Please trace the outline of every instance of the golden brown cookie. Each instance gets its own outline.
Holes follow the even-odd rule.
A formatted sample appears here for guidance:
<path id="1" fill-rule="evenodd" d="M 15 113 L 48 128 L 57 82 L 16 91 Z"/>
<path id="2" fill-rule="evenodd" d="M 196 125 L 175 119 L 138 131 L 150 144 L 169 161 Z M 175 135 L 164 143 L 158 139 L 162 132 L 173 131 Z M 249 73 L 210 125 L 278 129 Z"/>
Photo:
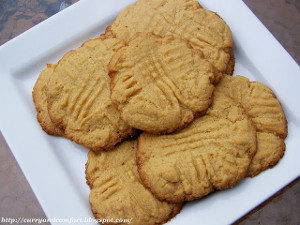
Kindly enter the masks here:
<path id="1" fill-rule="evenodd" d="M 115 52 L 123 46 L 123 42 L 113 38 L 108 38 L 104 35 L 85 42 L 82 46 L 65 54 L 56 67 L 47 86 L 48 111 L 52 120 L 56 125 L 65 130 L 65 136 L 70 139 L 94 151 L 112 149 L 116 143 L 120 142 L 124 138 L 133 134 L 134 130 L 122 121 L 119 113 L 112 105 L 110 97 L 110 79 L 107 72 L 107 66 L 110 59 Z"/>
<path id="2" fill-rule="evenodd" d="M 148 189 L 144 187 L 139 177 L 135 161 L 136 147 L 137 142 L 133 140 L 130 141 L 124 141 L 113 150 L 108 152 L 101 152 L 97 153 L 90 151 L 88 154 L 88 160 L 86 166 L 86 178 L 91 190 L 89 198 L 92 210 L 97 219 L 110 218 L 115 218 L 131 219 L 131 225 L 148 225 L 161 224 L 169 220 L 177 214 L 180 210 L 182 205 L 161 201 L 155 198 Z M 129 224 L 127 223 L 119 223 L 122 224 Z"/>
<path id="3" fill-rule="evenodd" d="M 234 67 L 234 61 L 233 42 L 231 30 L 222 18 L 214 12 L 202 8 L 197 1 L 183 0 L 155 0 L 151 1 L 147 0 L 139 0 L 133 5 L 127 6 L 119 15 L 113 23 L 111 27 L 112 33 L 118 38 L 127 41 L 137 32 L 150 32 L 160 36 L 165 36 L 171 34 L 176 37 L 188 41 L 194 48 L 203 52 L 204 56 L 214 67 L 216 71 L 216 77 L 215 82 L 217 82 L 222 78 L 222 74 L 227 74 L 232 75 Z"/>
<path id="4" fill-rule="evenodd" d="M 41 126 L 43 130 L 47 133 L 51 135 L 62 135 L 65 133 L 53 123 L 49 115 L 48 110 L 48 106 L 46 92 L 47 85 L 51 76 L 56 65 L 50 64 L 48 64 L 46 68 L 41 72 L 34 86 L 32 94 L 33 100 L 34 101 L 37 112 L 37 119 Z"/>
<path id="5" fill-rule="evenodd" d="M 212 66 L 209 62 L 201 57 L 201 54 L 193 49 L 183 40 L 174 38 L 173 36 L 160 37 L 149 33 L 137 33 L 126 47 L 121 48 L 112 58 L 109 65 L 109 73 L 111 77 L 111 99 L 117 106 L 123 120 L 132 127 L 152 133 L 169 133 L 185 126 L 193 120 L 195 115 L 206 111 L 212 100 L 212 95 L 214 87 L 213 82 L 214 75 Z"/>
<path id="6" fill-rule="evenodd" d="M 252 119 L 257 131 L 257 152 L 252 161 L 247 176 L 253 177 L 257 175 L 261 172 L 277 164 L 278 161 L 284 156 L 285 146 L 284 140 L 287 135 L 287 121 L 280 103 L 271 89 L 262 83 L 256 82 L 250 82 L 248 78 L 242 76 L 230 77 L 226 75 L 216 87 L 216 89 L 230 96 L 237 102 L 241 104 L 250 118 Z"/>
<path id="7" fill-rule="evenodd" d="M 232 187 L 244 177 L 247 171 L 252 158 L 256 151 L 256 135 L 255 128 L 251 121 L 247 116 L 242 107 L 236 103 L 230 98 L 219 92 L 215 92 L 214 100 L 211 107 L 207 111 L 206 115 L 196 119 L 189 126 L 182 130 L 168 135 L 153 135 L 145 133 L 141 134 L 138 139 L 137 162 L 139 174 L 145 186 L 149 188 L 155 196 L 162 200 L 173 202 L 189 201 L 198 198 L 200 198 L 216 189 L 219 190 Z"/>

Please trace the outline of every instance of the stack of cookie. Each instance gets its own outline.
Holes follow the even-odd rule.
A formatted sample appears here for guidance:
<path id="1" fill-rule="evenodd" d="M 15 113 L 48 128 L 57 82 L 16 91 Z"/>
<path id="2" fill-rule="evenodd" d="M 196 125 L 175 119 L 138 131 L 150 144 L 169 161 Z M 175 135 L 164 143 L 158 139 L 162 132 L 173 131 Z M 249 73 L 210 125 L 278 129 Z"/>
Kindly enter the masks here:
<path id="1" fill-rule="evenodd" d="M 67 53 L 55 64 L 49 65 L 41 72 L 33 90 L 33 98 L 37 111 L 37 118 L 44 131 L 53 135 L 61 135 L 90 149 L 86 166 L 87 184 L 91 187 L 90 200 L 91 207 L 96 219 L 115 218 L 131 218 L 131 224 L 161 224 L 172 218 L 180 211 L 183 202 L 200 198 L 216 190 L 221 190 L 232 187 L 246 176 L 252 177 L 277 164 L 285 150 L 284 140 L 287 135 L 287 122 L 280 103 L 270 88 L 258 82 L 251 82 L 246 77 L 238 76 L 232 77 L 234 66 L 233 39 L 230 29 L 223 19 L 215 13 L 203 8 L 196 0 L 140 0 L 124 9 L 104 34 L 87 41 L 80 47 Z"/>

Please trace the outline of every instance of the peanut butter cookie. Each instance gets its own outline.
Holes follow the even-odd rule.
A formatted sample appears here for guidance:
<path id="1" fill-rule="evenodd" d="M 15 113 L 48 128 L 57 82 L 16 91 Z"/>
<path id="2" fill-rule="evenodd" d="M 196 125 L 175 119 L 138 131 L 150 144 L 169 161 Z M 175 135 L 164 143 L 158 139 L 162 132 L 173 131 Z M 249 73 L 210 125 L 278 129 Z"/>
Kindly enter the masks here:
<path id="1" fill-rule="evenodd" d="M 216 87 L 216 89 L 230 96 L 237 102 L 241 104 L 250 118 L 252 119 L 257 131 L 257 152 L 252 161 L 247 175 L 251 177 L 258 175 L 261 172 L 277 164 L 278 161 L 283 157 L 285 150 L 285 145 L 284 140 L 287 135 L 287 121 L 283 110 L 279 101 L 271 89 L 265 85 L 259 82 L 250 82 L 248 78 L 242 76 L 230 77 L 226 75 Z"/>
<path id="2" fill-rule="evenodd" d="M 113 150 L 112 151 L 95 153 L 91 151 L 88 154 L 88 161 L 86 165 L 86 178 L 91 190 L 89 198 L 92 210 L 97 219 L 110 218 L 118 218 L 131 219 L 131 225 L 148 225 L 161 224 L 169 220 L 176 215 L 180 211 L 182 204 L 177 204 L 161 201 L 155 198 L 148 189 L 144 187 L 139 177 L 135 161 L 136 147 L 137 142 L 133 140 L 128 141 L 124 141 Z M 124 222 L 119 224 L 129 224 Z"/>
<path id="3" fill-rule="evenodd" d="M 32 94 L 33 100 L 34 101 L 37 113 L 37 119 L 41 126 L 43 130 L 47 133 L 51 135 L 57 135 L 59 136 L 64 134 L 63 130 L 62 130 L 53 123 L 49 115 L 48 110 L 48 106 L 46 92 L 47 85 L 51 76 L 56 65 L 48 64 L 46 68 L 41 72 L 34 86 Z"/>
<path id="4" fill-rule="evenodd" d="M 119 113 L 112 105 L 110 97 L 110 79 L 108 75 L 107 65 L 113 54 L 125 44 L 114 38 L 109 38 L 102 34 L 101 36 L 87 41 L 80 47 L 75 50 L 69 51 L 58 63 L 54 70 L 47 87 L 48 111 L 53 122 L 60 128 L 65 130 L 65 136 L 70 139 L 94 151 L 112 149 L 116 143 L 120 142 L 124 138 L 133 134 L 134 130 L 122 121 Z"/>
<path id="5" fill-rule="evenodd" d="M 212 95 L 214 87 L 213 82 L 214 77 L 212 65 L 206 60 L 202 58 L 200 53 L 192 48 L 183 40 L 174 38 L 173 36 L 160 37 L 149 33 L 137 33 L 128 44 L 128 46 L 121 48 L 112 58 L 109 65 L 109 73 L 111 77 L 111 99 L 117 106 L 123 120 L 132 127 L 152 133 L 169 133 L 185 126 L 193 120 L 195 115 L 205 112 L 212 100 Z"/>
<path id="6" fill-rule="evenodd" d="M 165 36 L 171 34 L 176 37 L 188 41 L 192 47 L 203 52 L 204 56 L 214 67 L 216 72 L 215 74 L 216 78 L 214 82 L 218 82 L 222 78 L 222 74 L 227 74 L 232 75 L 234 67 L 234 62 L 233 41 L 231 31 L 229 27 L 221 17 L 216 13 L 205 9 L 201 7 L 198 1 L 182 0 L 139 0 L 133 5 L 127 6 L 118 16 L 111 26 L 112 33 L 118 38 L 127 41 L 137 32 L 150 32 L 160 36 Z"/>
<path id="7" fill-rule="evenodd" d="M 198 198 L 200 198 L 216 189 L 219 190 L 232 187 L 244 177 L 247 171 L 252 158 L 256 151 L 256 136 L 255 127 L 242 108 L 230 98 L 219 92 L 215 92 L 214 100 L 212 105 L 204 116 L 196 119 L 189 126 L 182 130 L 168 135 L 161 135 L 161 136 L 144 133 L 139 136 L 138 141 L 137 162 L 139 174 L 145 186 L 149 188 L 155 196 L 162 200 L 173 202 L 189 201 Z"/>

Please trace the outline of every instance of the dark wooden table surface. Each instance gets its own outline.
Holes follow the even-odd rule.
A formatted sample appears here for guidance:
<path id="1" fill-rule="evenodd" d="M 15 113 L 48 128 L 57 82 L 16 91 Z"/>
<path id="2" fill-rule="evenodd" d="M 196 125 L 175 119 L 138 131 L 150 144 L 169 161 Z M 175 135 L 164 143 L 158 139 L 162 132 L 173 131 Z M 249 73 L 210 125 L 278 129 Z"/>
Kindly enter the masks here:
<path id="1" fill-rule="evenodd" d="M 20 217 L 31 218 L 46 218 L 46 217 L 35 196 L 0 132 L 0 224 L 2 224 L 1 218 L 16 218 Z M 243 0 L 248 6 L 270 31 L 295 60 L 300 65 L 300 0 Z M 79 0 L 0 0 L 0 45 L 4 44 L 8 41 L 49 17 L 78 1 Z M 264 224 L 281 225 L 300 225 L 300 184 L 299 178 L 235 223 L 237 225 Z"/>

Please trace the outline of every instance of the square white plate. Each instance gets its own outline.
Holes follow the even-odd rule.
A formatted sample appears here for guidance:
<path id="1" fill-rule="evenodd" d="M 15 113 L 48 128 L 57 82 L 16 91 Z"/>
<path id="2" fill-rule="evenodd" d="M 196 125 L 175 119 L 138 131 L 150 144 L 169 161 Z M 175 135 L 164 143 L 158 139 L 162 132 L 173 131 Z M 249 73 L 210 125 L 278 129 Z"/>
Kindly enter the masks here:
<path id="1" fill-rule="evenodd" d="M 62 57 L 64 53 L 81 45 L 85 40 L 104 32 L 106 26 L 110 25 L 121 10 L 127 5 L 133 3 L 133 0 L 82 0 L 31 29 L 0 47 L 0 125 L 1 131 L 37 197 L 48 218 L 58 220 L 52 224 L 62 224 L 58 219 L 78 219 L 93 218 L 88 200 L 89 189 L 85 182 L 85 168 L 87 149 L 80 146 L 64 138 L 50 136 L 42 131 L 36 119 L 36 113 L 31 95 L 33 86 L 41 70 L 45 67 L 46 63 L 54 63 Z M 186 204 L 181 213 L 172 220 L 168 224 L 228 224 L 233 222 L 261 203 L 300 175 L 300 149 L 300 105 L 298 99 L 300 95 L 300 69 L 296 63 L 245 5 L 241 0 L 202 0 L 201 4 L 208 9 L 215 11 L 225 20 L 232 29 L 235 45 L 236 65 L 234 75 L 239 74 L 266 84 L 272 88 L 281 102 L 288 120 L 289 132 L 286 142 L 286 152 L 284 157 L 275 168 L 267 170 L 254 178 L 247 178 L 232 189 L 214 193 L 202 199 Z"/>

